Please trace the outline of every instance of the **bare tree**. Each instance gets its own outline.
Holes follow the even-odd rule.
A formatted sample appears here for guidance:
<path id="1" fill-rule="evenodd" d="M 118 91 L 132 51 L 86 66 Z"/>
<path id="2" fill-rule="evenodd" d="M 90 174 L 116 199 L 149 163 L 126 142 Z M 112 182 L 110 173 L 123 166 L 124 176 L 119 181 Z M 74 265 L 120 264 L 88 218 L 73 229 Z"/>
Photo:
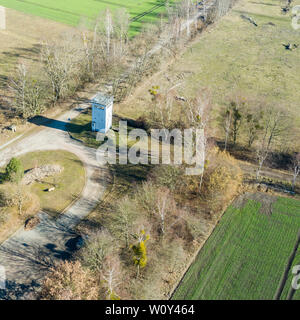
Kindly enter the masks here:
<path id="1" fill-rule="evenodd" d="M 298 176 L 300 173 L 300 152 L 294 154 L 292 166 L 293 177 L 292 182 L 292 189 L 294 192 L 295 188 L 296 180 Z"/>
<path id="2" fill-rule="evenodd" d="M 243 126 L 246 133 L 247 139 L 247 144 L 249 148 L 253 145 L 254 141 L 258 138 L 258 134 L 260 133 L 263 128 L 261 124 L 263 117 L 263 112 L 260 111 L 256 109 L 254 109 L 246 111 L 244 118 L 245 118 L 244 124 Z"/>
<path id="3" fill-rule="evenodd" d="M 169 130 L 173 129 L 173 123 L 175 122 L 174 115 L 174 106 L 175 100 L 178 95 L 177 88 L 181 86 L 181 82 L 174 84 L 169 88 L 160 93 L 160 86 L 153 86 L 149 91 L 152 97 L 152 101 L 154 102 L 154 107 L 151 109 L 150 114 L 151 121 L 153 121 L 157 127 L 162 128 L 163 134 L 165 141 L 167 141 L 168 137 Z"/>
<path id="4" fill-rule="evenodd" d="M 107 256 L 105 262 L 103 266 L 102 277 L 104 280 L 106 289 L 106 293 L 109 300 L 116 300 L 120 299 L 116 292 L 121 282 L 120 260 L 118 256 Z"/>
<path id="5" fill-rule="evenodd" d="M 84 266 L 88 267 L 91 271 L 96 272 L 100 272 L 102 271 L 105 260 L 106 257 L 111 254 L 116 247 L 114 240 L 108 232 L 103 230 L 91 236 L 87 242 L 84 250 L 80 250 L 80 257 Z"/>
<path id="6" fill-rule="evenodd" d="M 17 68 L 17 73 L 16 71 L 15 79 L 11 79 L 11 84 L 10 82 L 9 86 L 14 95 L 15 103 L 16 108 L 20 113 L 25 115 L 27 110 L 26 109 L 26 98 L 27 78 L 28 78 L 27 74 L 27 70 L 24 64 L 20 64 Z"/>
<path id="7" fill-rule="evenodd" d="M 78 75 L 78 70 L 80 55 L 78 55 L 78 48 L 73 45 L 72 39 L 69 39 L 69 41 L 65 40 L 58 44 L 54 43 L 46 43 L 43 47 L 41 54 L 41 58 L 43 63 L 46 76 L 52 86 L 53 96 L 54 101 L 56 101 L 67 96 L 71 87 L 71 84 Z"/>
<path id="8" fill-rule="evenodd" d="M 105 19 L 105 24 L 106 40 L 106 44 L 107 56 L 111 55 L 110 54 L 111 44 L 111 40 L 113 33 L 113 26 L 112 17 L 111 13 L 109 9 L 106 10 Z"/>
<path id="9" fill-rule="evenodd" d="M 216 3 L 217 16 L 218 18 L 223 16 L 229 11 L 231 7 L 233 2 L 235 1 L 231 0 L 217 0 Z"/>
<path id="10" fill-rule="evenodd" d="M 157 200 L 157 209 L 156 211 L 160 219 L 160 228 L 162 236 L 166 235 L 165 234 L 166 220 L 166 216 L 169 212 L 170 199 L 169 198 L 169 191 L 168 189 L 161 192 L 159 192 L 159 196 Z"/>
<path id="11" fill-rule="evenodd" d="M 19 182 L 16 187 L 16 194 L 15 192 L 17 206 L 18 208 L 18 212 L 21 217 L 23 213 L 23 209 L 25 200 L 28 196 L 28 195 L 25 191 L 24 187 L 21 182 Z"/>
<path id="12" fill-rule="evenodd" d="M 282 133 L 286 128 L 286 116 L 283 110 L 273 107 L 267 109 L 265 122 L 263 126 L 263 133 L 258 145 L 256 153 L 258 162 L 258 166 L 256 172 L 256 179 L 259 179 L 262 167 L 270 152 L 272 146 L 275 141 Z"/>
<path id="13" fill-rule="evenodd" d="M 127 196 L 119 202 L 114 215 L 108 218 L 110 222 L 109 224 L 109 228 L 113 234 L 123 241 L 124 241 L 126 247 L 130 246 L 129 245 L 129 241 L 136 218 L 136 206 L 134 202 Z"/>
<path id="14" fill-rule="evenodd" d="M 230 135 L 231 130 L 232 118 L 232 113 L 230 109 L 227 109 L 225 112 L 224 117 L 222 123 L 223 128 L 225 132 L 225 140 L 224 151 L 228 150 L 227 149 L 228 140 Z"/>
<path id="15" fill-rule="evenodd" d="M 240 129 L 242 122 L 242 115 L 240 111 L 240 108 L 238 104 L 234 102 L 231 102 L 232 114 L 233 121 L 232 122 L 232 127 L 233 143 L 235 146 Z"/>
<path id="16" fill-rule="evenodd" d="M 159 229 L 163 239 L 166 234 L 176 223 L 183 218 L 183 212 L 178 209 L 175 201 L 171 194 L 169 188 L 162 188 L 157 191 L 157 202 L 156 207 L 154 211 L 156 216 L 159 218 Z"/>
<path id="17" fill-rule="evenodd" d="M 180 7 L 182 10 L 182 14 L 185 18 L 186 24 L 186 33 L 188 38 L 190 38 L 191 33 L 190 29 L 190 25 L 189 20 L 190 20 L 192 7 L 193 5 L 192 0 L 184 0 L 180 2 Z"/>
<path id="18" fill-rule="evenodd" d="M 194 130 L 197 135 L 195 138 L 198 140 L 196 144 L 197 149 L 195 154 L 199 154 L 200 159 L 199 159 L 203 167 L 201 171 L 199 186 L 199 192 L 201 192 L 206 160 L 207 144 L 207 124 L 209 119 L 210 113 L 211 108 L 210 95 L 208 91 L 204 89 L 198 91 L 199 92 L 196 98 L 191 100 L 187 100 L 188 108 L 188 117 L 190 125 Z"/>
<path id="19" fill-rule="evenodd" d="M 118 53 L 119 51 L 119 56 L 123 56 L 126 51 L 126 49 L 128 42 L 129 22 L 129 17 L 130 17 L 128 13 L 125 9 L 119 9 L 115 11 L 115 35 L 119 42 Z"/>
<path id="20" fill-rule="evenodd" d="M 29 73 L 25 65 L 23 64 L 19 64 L 15 76 L 10 80 L 9 87 L 14 97 L 15 102 L 14 107 L 19 115 L 20 115 L 24 118 L 28 118 L 34 116 L 43 112 L 45 108 L 44 93 L 44 88 L 42 83 L 38 80 L 34 79 Z"/>

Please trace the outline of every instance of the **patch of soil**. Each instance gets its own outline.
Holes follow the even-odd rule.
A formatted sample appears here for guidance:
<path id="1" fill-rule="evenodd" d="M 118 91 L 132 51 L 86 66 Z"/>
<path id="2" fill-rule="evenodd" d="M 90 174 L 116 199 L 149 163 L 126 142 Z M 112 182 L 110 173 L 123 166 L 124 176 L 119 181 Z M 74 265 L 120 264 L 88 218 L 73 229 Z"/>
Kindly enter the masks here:
<path id="1" fill-rule="evenodd" d="M 248 201 L 249 200 L 253 200 L 258 202 L 261 203 L 261 207 L 259 212 L 264 214 L 271 215 L 272 213 L 273 208 L 273 204 L 276 202 L 277 198 L 276 196 L 263 193 L 259 192 L 255 193 L 246 192 L 235 200 L 232 205 L 236 208 L 241 208 L 245 206 Z"/>

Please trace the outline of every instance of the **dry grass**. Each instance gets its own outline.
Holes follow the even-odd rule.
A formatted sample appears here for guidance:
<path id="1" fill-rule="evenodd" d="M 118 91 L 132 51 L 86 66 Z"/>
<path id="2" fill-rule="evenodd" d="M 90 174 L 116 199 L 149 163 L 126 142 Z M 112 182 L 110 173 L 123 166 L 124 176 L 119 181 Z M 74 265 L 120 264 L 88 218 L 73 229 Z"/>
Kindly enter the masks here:
<path id="1" fill-rule="evenodd" d="M 135 94 L 126 101 L 115 108 L 116 112 L 128 117 L 137 118 L 146 112 L 153 104 L 148 90 L 154 85 L 159 85 L 162 90 L 169 88 L 176 83 L 182 83 L 178 90 L 182 96 L 190 97 L 196 95 L 197 91 L 204 87 L 208 88 L 211 92 L 215 113 L 233 93 L 239 92 L 247 97 L 254 97 L 271 105 L 275 104 L 285 106 L 299 123 L 298 103 L 300 99 L 300 80 L 298 72 L 300 65 L 300 49 L 289 51 L 284 49 L 282 43 L 299 43 L 299 31 L 293 30 L 290 15 L 281 15 L 279 2 L 274 0 L 266 0 L 259 2 L 254 2 L 247 0 L 242 0 L 235 6 L 233 11 L 198 37 L 196 41 L 172 64 L 168 66 L 167 70 L 163 67 L 161 72 L 146 80 L 142 88 L 137 89 Z M 257 28 L 240 17 L 241 13 L 250 16 L 259 24 Z M 274 26 L 267 24 L 273 22 Z M 294 1 L 296 5 L 300 1 Z"/>
<path id="2" fill-rule="evenodd" d="M 60 23 L 46 20 L 41 18 L 26 14 L 10 9 L 6 9 L 7 23 L 7 27 L 5 31 L 0 31 L 0 79 L 5 80 L 5 77 L 11 73 L 17 63 L 24 62 L 28 63 L 37 62 L 40 45 L 43 41 L 48 41 L 57 39 L 64 32 L 71 30 L 71 28 Z"/>
<path id="3" fill-rule="evenodd" d="M 34 216 L 39 211 L 40 207 L 40 202 L 38 197 L 34 194 L 28 193 L 24 204 L 22 210 L 23 211 L 20 217 L 17 206 L 15 205 L 12 207 L 0 208 L 0 243 L 1 243 L 11 236 L 15 232 L 23 225 L 25 220 L 30 216 Z M 0 185 L 0 189 L 5 188 L 5 189 L 9 186 Z"/>
<path id="4" fill-rule="evenodd" d="M 20 157 L 22 163 L 25 171 L 33 168 L 36 166 L 40 166 L 48 164 L 55 164 L 60 166 L 63 170 L 61 173 L 52 177 L 44 178 L 43 181 L 36 182 L 31 185 L 31 192 L 37 195 L 40 200 L 41 209 L 45 211 L 56 215 L 61 213 L 70 203 L 80 195 L 85 184 L 85 170 L 82 163 L 77 156 L 69 152 L 56 150 L 55 152 L 51 151 L 33 152 Z M 45 192 L 45 190 L 54 186 L 57 188 L 52 192 Z"/>
<path id="5" fill-rule="evenodd" d="M 43 41 L 49 41 L 57 39 L 64 33 L 71 30 L 71 27 L 62 24 L 57 22 L 50 21 L 37 17 L 21 13 L 11 9 L 6 9 L 7 26 L 6 30 L 0 32 L 0 110 L 6 116 L 8 116 L 7 105 L 8 104 L 7 99 L 10 95 L 6 87 L 8 77 L 13 74 L 16 66 L 20 63 L 24 63 L 32 68 L 37 69 L 40 65 L 39 54 L 40 46 Z M 0 134 L 0 145 L 22 134 L 32 126 L 17 119 L 13 119 L 13 123 L 17 124 L 18 128 L 17 133 L 6 131 Z M 0 123 L 8 123 L 2 119 L 3 116 L 0 112 Z"/>

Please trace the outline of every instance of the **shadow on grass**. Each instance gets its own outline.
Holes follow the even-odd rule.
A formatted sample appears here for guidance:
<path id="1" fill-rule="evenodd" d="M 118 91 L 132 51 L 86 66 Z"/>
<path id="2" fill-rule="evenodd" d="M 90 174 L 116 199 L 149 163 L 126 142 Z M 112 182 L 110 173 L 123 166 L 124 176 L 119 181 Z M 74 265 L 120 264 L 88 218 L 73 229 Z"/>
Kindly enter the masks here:
<path id="1" fill-rule="evenodd" d="M 35 300 L 37 296 L 37 294 L 36 290 L 40 288 L 40 286 L 37 282 L 33 280 L 30 284 L 26 284 L 18 283 L 14 281 L 6 281 L 6 289 L 0 289 L 0 299 L 3 300 L 17 300 L 22 298 L 22 299 L 26 298 L 26 300 Z"/>
<path id="2" fill-rule="evenodd" d="M 137 164 L 139 165 L 128 164 L 124 165 L 116 164 L 115 165 L 111 165 L 110 168 L 111 173 L 115 176 L 115 182 L 117 185 L 117 187 L 119 187 L 127 189 L 146 180 L 148 175 L 150 171 L 153 167 L 153 165 L 147 165 Z"/>
<path id="3" fill-rule="evenodd" d="M 280 6 L 278 2 L 278 4 L 269 3 L 265 3 L 261 2 L 250 1 L 250 3 L 255 4 L 269 6 L 274 6 L 279 7 Z"/>
<path id="4" fill-rule="evenodd" d="M 37 116 L 33 118 L 28 120 L 29 122 L 38 126 L 42 126 L 59 130 L 72 133 L 78 133 L 84 131 L 84 126 L 80 125 L 74 123 L 57 120 L 48 118 L 44 116 Z"/>
<path id="5" fill-rule="evenodd" d="M 6 181 L 5 174 L 4 172 L 0 172 L 0 184 L 2 184 Z"/>

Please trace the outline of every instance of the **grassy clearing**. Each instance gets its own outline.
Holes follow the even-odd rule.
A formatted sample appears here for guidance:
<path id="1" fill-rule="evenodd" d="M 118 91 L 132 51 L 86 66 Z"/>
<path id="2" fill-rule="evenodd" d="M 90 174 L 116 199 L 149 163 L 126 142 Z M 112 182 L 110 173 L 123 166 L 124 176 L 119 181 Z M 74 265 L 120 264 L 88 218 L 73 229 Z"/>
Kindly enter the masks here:
<path id="1" fill-rule="evenodd" d="M 39 63 L 38 53 L 40 48 L 40 44 L 47 39 L 48 41 L 56 39 L 63 33 L 70 29 L 70 27 L 53 21 L 45 21 L 45 19 L 9 9 L 6 9 L 6 30 L 0 32 L 0 88 L 1 86 L 1 82 L 6 80 L 6 76 L 10 74 L 17 63 L 23 62 L 27 64 L 30 62 L 35 64 Z M 1 0 L 0 1 L 0 5 L 2 5 Z"/>
<path id="2" fill-rule="evenodd" d="M 132 98 L 114 109 L 124 116 L 136 118 L 146 112 L 152 104 L 148 89 L 155 85 L 159 85 L 162 90 L 169 88 L 173 85 L 166 79 L 171 79 L 173 83 L 183 82 L 179 90 L 183 96 L 194 96 L 199 88 L 206 87 L 210 89 L 216 112 L 226 99 L 235 92 L 239 92 L 247 97 L 257 97 L 269 104 L 278 104 L 290 109 L 295 118 L 300 122 L 299 110 L 300 92 L 300 79 L 298 71 L 300 67 L 300 49 L 289 51 L 283 47 L 282 43 L 299 43 L 299 30 L 294 30 L 291 25 L 291 16 L 288 14 L 284 16 L 280 12 L 280 5 L 278 1 L 268 0 L 257 2 L 246 0 L 241 0 L 228 15 L 201 35 L 195 43 L 173 64 L 167 69 L 147 81 L 142 89 L 139 89 L 133 103 Z M 250 16 L 259 24 L 257 28 L 240 17 L 241 13 Z M 270 26 L 270 22 L 276 24 Z M 295 5 L 300 2 L 296 0 Z"/>
<path id="3" fill-rule="evenodd" d="M 76 155 L 65 151 L 45 151 L 41 152 L 37 152 L 29 153 L 21 157 L 20 156 L 25 171 L 33 168 L 36 166 L 41 166 L 47 164 L 59 164 L 64 170 L 58 175 L 43 179 L 43 182 L 37 182 L 31 185 L 31 191 L 39 197 L 41 209 L 45 211 L 56 215 L 61 213 L 70 203 L 80 195 L 85 183 L 85 170 L 82 163 Z M 56 186 L 56 190 L 52 192 L 45 192 L 45 190 L 55 185 Z"/>
<path id="4" fill-rule="evenodd" d="M 7 0 L 0 0 L 0 5 L 20 11 L 25 13 L 34 15 L 73 26 L 76 26 L 83 20 L 91 21 L 96 18 L 99 13 L 109 7 L 113 11 L 119 8 L 125 8 L 129 13 L 131 18 L 135 17 L 154 8 L 157 5 L 165 1 L 155 0 L 142 0 L 138 1 L 134 0 L 128 0 L 124 1 L 120 0 L 113 0 L 107 1 L 97 0 L 99 1 L 87 0 L 83 1 L 79 0 L 66 0 L 62 1 L 54 0 L 35 0 L 29 1 Z M 131 26 L 131 33 L 134 34 L 140 30 L 142 23 L 151 23 L 157 19 L 157 14 L 164 9 L 159 8 L 147 14 L 137 21 L 133 22 Z"/>
<path id="5" fill-rule="evenodd" d="M 46 178 L 41 182 L 35 182 L 28 188 L 29 196 L 31 200 L 25 199 L 22 216 L 19 215 L 16 205 L 12 207 L 0 208 L 0 244 L 22 226 L 27 218 L 36 214 L 41 209 L 54 216 L 58 216 L 71 202 L 79 196 L 85 184 L 85 171 L 82 162 L 74 154 L 64 151 L 57 151 L 41 151 L 26 154 L 20 158 L 25 171 L 41 165 L 50 164 L 57 164 L 64 168 L 62 172 L 55 176 Z M 45 192 L 45 189 L 56 185 L 55 191 L 51 192 Z M 0 189 L 9 187 L 5 184 L 0 184 Z M 4 173 L 3 167 L 0 171 L 0 176 Z M 10 188 L 17 188 L 11 185 Z"/>
<path id="6" fill-rule="evenodd" d="M 300 201 L 286 198 L 274 198 L 264 195 L 263 199 L 257 194 L 251 196 L 239 205 L 231 205 L 226 212 L 183 279 L 172 299 L 272 299 L 296 240 L 297 233 L 300 227 Z M 281 298 L 285 298 L 290 287 L 291 275 Z M 299 249 L 294 263 L 298 264 L 300 260 L 300 254 Z M 299 300 L 300 296 L 298 291 L 294 298 Z"/>
<path id="7" fill-rule="evenodd" d="M 61 213 L 70 203 L 80 195 L 85 184 L 85 170 L 81 161 L 76 155 L 66 151 L 56 150 L 58 151 L 40 151 L 28 153 L 20 157 L 25 172 L 36 167 L 48 164 L 58 164 L 63 170 L 60 174 L 45 178 L 42 181 L 36 182 L 30 185 L 30 191 L 39 198 L 40 206 L 41 209 L 50 213 L 57 214 Z M 52 192 L 45 192 L 46 189 L 53 187 L 54 185 L 56 189 Z M 4 174 L 4 168 L 1 168 L 0 174 Z"/>

